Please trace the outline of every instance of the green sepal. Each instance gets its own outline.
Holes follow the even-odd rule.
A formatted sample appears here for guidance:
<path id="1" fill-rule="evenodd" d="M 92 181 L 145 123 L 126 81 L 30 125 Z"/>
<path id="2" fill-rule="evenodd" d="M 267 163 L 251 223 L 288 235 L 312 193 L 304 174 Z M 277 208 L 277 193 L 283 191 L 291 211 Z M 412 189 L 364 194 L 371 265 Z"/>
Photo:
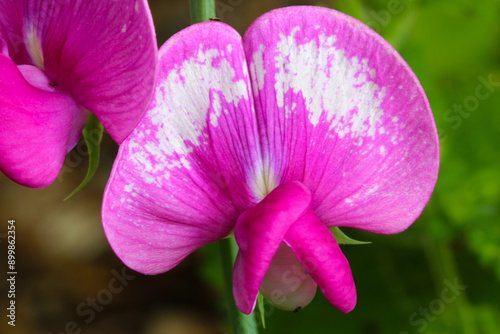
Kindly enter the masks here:
<path id="1" fill-rule="evenodd" d="M 91 114 L 82 132 L 85 141 L 87 146 L 89 157 L 89 164 L 86 176 L 77 188 L 68 196 L 64 200 L 68 199 L 74 195 L 86 186 L 94 176 L 99 164 L 100 150 L 100 146 L 103 134 L 104 129 L 102 125 L 95 115 Z"/>
<path id="2" fill-rule="evenodd" d="M 343 245 L 354 245 L 371 244 L 371 242 L 360 241 L 350 238 L 337 227 L 330 227 L 329 229 L 333 234 L 338 244 Z"/>
<path id="3" fill-rule="evenodd" d="M 259 291 L 257 299 L 257 307 L 259 311 L 260 317 L 261 322 L 264 329 L 266 328 L 265 321 L 265 314 L 264 301 L 264 297 Z"/>

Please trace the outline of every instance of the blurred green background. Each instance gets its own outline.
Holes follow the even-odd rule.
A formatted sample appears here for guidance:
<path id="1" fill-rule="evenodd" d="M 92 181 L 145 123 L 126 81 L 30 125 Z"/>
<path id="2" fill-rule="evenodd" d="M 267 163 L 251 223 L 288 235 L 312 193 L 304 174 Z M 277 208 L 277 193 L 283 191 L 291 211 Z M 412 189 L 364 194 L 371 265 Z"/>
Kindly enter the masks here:
<path id="1" fill-rule="evenodd" d="M 363 21 L 393 44 L 417 75 L 427 93 L 441 137 L 441 169 L 435 192 L 423 214 L 411 228 L 399 235 L 383 236 L 352 230 L 345 231 L 356 239 L 373 241 L 370 245 L 342 247 L 352 269 L 358 292 L 357 308 L 345 316 L 327 302 L 319 292 L 312 304 L 297 313 L 282 312 L 266 305 L 266 329 L 259 328 L 261 333 L 327 333 L 406 334 L 411 333 L 500 334 L 500 60 L 500 2 L 496 0 L 390 0 L 284 1 L 219 0 L 217 4 L 219 17 L 242 33 L 260 15 L 274 8 L 292 5 L 317 5 L 335 8 Z M 210 245 L 192 255 L 176 268 L 166 274 L 150 277 L 127 270 L 128 279 L 121 292 L 110 294 L 108 284 L 125 269 L 107 244 L 100 223 L 101 198 L 118 147 L 105 134 L 101 163 L 97 175 L 85 189 L 67 201 L 62 201 L 79 183 L 85 175 L 87 161 L 84 144 L 79 144 L 67 157 L 65 169 L 56 183 L 47 189 L 37 190 L 23 188 L 0 175 L 1 245 L 0 267 L 5 269 L 7 219 L 15 219 L 17 227 L 17 319 L 15 329 L 9 326 L 2 312 L 1 333 L 95 333 L 196 334 L 229 332 L 227 313 L 221 278 L 217 245 Z M 150 0 L 160 45 L 174 33 L 189 25 L 189 1 Z M 7 306 L 5 278 L 1 278 L 0 305 L 4 311 Z"/>

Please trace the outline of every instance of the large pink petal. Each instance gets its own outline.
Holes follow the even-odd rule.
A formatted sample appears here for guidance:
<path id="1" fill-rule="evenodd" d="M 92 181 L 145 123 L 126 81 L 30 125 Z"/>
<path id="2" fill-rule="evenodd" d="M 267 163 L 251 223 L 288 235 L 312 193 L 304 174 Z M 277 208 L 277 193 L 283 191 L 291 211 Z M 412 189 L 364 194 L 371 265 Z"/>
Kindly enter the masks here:
<path id="1" fill-rule="evenodd" d="M 28 55 L 24 46 L 23 31 L 22 33 L 23 24 L 22 20 L 23 16 L 23 1 L 16 0 L 14 1 L 0 1 L 0 52 L 9 57 L 17 64 L 27 64 L 31 63 Z"/>
<path id="2" fill-rule="evenodd" d="M 144 117 L 133 132 L 121 145 L 104 197 L 102 217 L 105 233 L 114 251 L 129 267 L 144 273 L 153 274 L 169 270 L 197 248 L 227 236 L 233 228 L 240 213 L 257 203 L 259 199 L 253 196 L 252 183 L 259 158 L 257 128 L 250 90 L 247 68 L 240 35 L 229 26 L 218 22 L 207 22 L 191 26 L 170 38 L 160 50 L 159 71 L 155 98 Z"/>
<path id="3" fill-rule="evenodd" d="M 233 293 L 237 307 L 247 315 L 253 311 L 261 283 L 273 258 L 290 226 L 309 208 L 311 201 L 311 192 L 299 182 L 289 182 L 279 186 L 254 207 L 243 213 L 238 219 L 234 233 L 239 249 L 233 272 Z"/>
<path id="4" fill-rule="evenodd" d="M 46 71 L 47 75 L 52 81 L 74 97 L 79 104 L 96 114 L 113 138 L 119 143 L 130 133 L 142 116 L 149 103 L 153 92 L 157 60 L 157 45 L 150 11 L 146 0 L 67 0 L 61 1 L 27 0 L 24 3 L 24 20 L 23 31 L 24 41 L 33 63 Z"/>
<path id="5" fill-rule="evenodd" d="M 293 251 L 299 260 L 316 283 L 328 301 L 342 312 L 347 313 L 354 309 L 356 302 L 356 291 L 350 267 L 338 244 L 330 231 L 321 222 L 316 216 L 311 208 L 296 223 L 292 225 L 285 236 L 284 241 Z"/>
<path id="6" fill-rule="evenodd" d="M 79 107 L 72 98 L 63 93 L 56 87 L 51 87 L 48 79 L 40 69 L 30 65 L 22 65 L 18 68 L 11 59 L 4 55 L 0 54 L 0 71 L 2 75 L 0 82 L 0 118 L 0 170 L 14 181 L 26 186 L 37 188 L 50 185 L 58 175 L 67 152 L 76 145 L 88 114 Z"/>
<path id="7" fill-rule="evenodd" d="M 393 233 L 405 230 L 418 216 L 429 199 L 436 181 L 439 161 L 438 137 L 432 114 L 424 91 L 410 68 L 390 45 L 365 25 L 352 18 L 330 9 L 315 7 L 289 7 L 269 12 L 255 21 L 244 36 L 244 45 L 249 66 L 261 136 L 264 171 L 273 171 L 264 175 L 266 184 L 276 185 L 291 180 L 302 181 L 314 194 L 312 209 L 326 226 L 348 226 L 380 233 Z"/>

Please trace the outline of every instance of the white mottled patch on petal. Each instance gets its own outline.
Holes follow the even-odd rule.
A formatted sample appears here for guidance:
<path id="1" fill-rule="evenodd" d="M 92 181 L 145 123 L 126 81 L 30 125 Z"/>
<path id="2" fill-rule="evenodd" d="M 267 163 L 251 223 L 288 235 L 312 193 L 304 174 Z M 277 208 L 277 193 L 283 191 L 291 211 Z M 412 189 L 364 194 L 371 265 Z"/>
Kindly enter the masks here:
<path id="1" fill-rule="evenodd" d="M 129 184 L 125 185 L 124 190 L 127 192 L 132 192 L 134 185 L 132 182 L 131 184 Z"/>
<path id="2" fill-rule="evenodd" d="M 210 92 L 219 99 L 219 93 L 227 103 L 237 104 L 241 98 L 248 99 L 246 85 L 243 80 L 233 82 L 235 74 L 231 64 L 224 58 L 219 58 L 219 50 L 215 49 L 203 51 L 201 46 L 196 58 L 187 60 L 178 68 L 170 72 L 166 80 L 159 85 L 156 92 L 157 107 L 150 111 L 153 124 L 159 126 L 160 130 L 157 134 L 158 140 L 170 139 L 168 154 L 176 153 L 183 154 L 188 152 L 186 141 L 197 147 L 200 143 L 199 138 L 206 127 L 206 117 L 211 105 Z M 217 118 L 220 114 L 220 98 L 214 107 Z M 211 118 L 212 125 L 217 120 Z M 216 58 L 218 62 L 214 63 Z"/>
<path id="3" fill-rule="evenodd" d="M 396 138 L 397 140 L 397 136 L 395 135 L 394 134 L 391 138 L 391 140 L 392 144 L 396 145 L 397 143 Z"/>
<path id="4" fill-rule="evenodd" d="M 384 147 L 386 146 L 380 146 L 380 153 L 382 156 L 386 156 L 387 152 L 386 148 Z"/>
<path id="5" fill-rule="evenodd" d="M 345 199 L 344 202 L 351 205 L 352 206 L 356 206 L 358 201 L 360 197 L 360 193 L 355 193 L 355 194 Z"/>
<path id="6" fill-rule="evenodd" d="M 303 44 L 298 44 L 294 36 L 301 28 L 295 27 L 289 36 L 281 35 L 278 45 L 279 53 L 275 58 L 275 64 L 278 71 L 275 77 L 275 87 L 278 107 L 283 107 L 285 103 L 285 95 L 291 90 L 296 94 L 301 94 L 309 114 L 310 122 L 315 126 L 323 119 L 330 123 L 330 130 L 335 130 L 340 138 L 348 134 L 352 137 L 369 136 L 373 138 L 377 133 L 377 126 L 383 113 L 380 106 L 385 95 L 385 88 L 380 89 L 372 80 L 376 75 L 376 71 L 368 66 L 368 59 L 347 58 L 343 50 L 335 47 L 336 37 L 322 34 L 316 40 L 312 40 Z"/>
<path id="7" fill-rule="evenodd" d="M 372 196 L 379 190 L 380 186 L 377 184 L 370 188 L 361 190 L 360 191 L 345 199 L 343 201 L 351 206 L 356 206 L 360 201 L 360 199 L 365 198 Z"/>
<path id="8" fill-rule="evenodd" d="M 263 56 L 265 49 L 265 45 L 260 45 L 259 50 L 252 54 L 252 61 L 250 64 L 250 72 L 253 78 L 257 78 L 253 82 L 253 86 L 254 92 L 257 97 L 259 90 L 263 89 L 264 85 L 264 80 L 266 72 L 264 68 L 264 61 Z"/>
<path id="9" fill-rule="evenodd" d="M 376 192 L 379 188 L 379 187 L 380 186 L 376 185 L 375 186 L 369 189 L 368 188 L 367 194 L 370 195 Z"/>
<path id="10" fill-rule="evenodd" d="M 296 109 L 297 104 L 294 102 L 293 102 L 291 107 L 291 109 L 289 105 L 285 105 L 285 118 L 287 118 L 287 119 L 292 115 L 293 115 Z"/>
<path id="11" fill-rule="evenodd" d="M 213 106 L 214 112 L 210 114 L 210 116 L 211 124 L 215 127 L 217 127 L 218 123 L 217 119 L 221 114 L 221 103 L 220 98 L 218 94 L 216 94 L 214 95 Z"/>
<path id="12" fill-rule="evenodd" d="M 204 50 L 202 44 L 193 57 L 175 65 L 159 82 L 156 89 L 154 106 L 150 109 L 145 117 L 150 122 L 143 122 L 134 131 L 134 135 L 128 145 L 131 158 L 140 167 L 141 176 L 146 183 L 161 187 L 164 180 L 169 178 L 170 174 L 169 170 L 176 168 L 192 169 L 188 157 L 193 150 L 193 146 L 199 146 L 205 143 L 207 139 L 207 120 L 213 128 L 218 126 L 220 117 L 223 112 L 228 112 L 227 104 L 237 105 L 241 99 L 249 100 L 247 85 L 243 79 L 235 80 L 236 74 L 232 64 L 222 56 L 222 52 L 216 49 Z M 246 64 L 242 63 L 242 72 L 245 73 Z"/>

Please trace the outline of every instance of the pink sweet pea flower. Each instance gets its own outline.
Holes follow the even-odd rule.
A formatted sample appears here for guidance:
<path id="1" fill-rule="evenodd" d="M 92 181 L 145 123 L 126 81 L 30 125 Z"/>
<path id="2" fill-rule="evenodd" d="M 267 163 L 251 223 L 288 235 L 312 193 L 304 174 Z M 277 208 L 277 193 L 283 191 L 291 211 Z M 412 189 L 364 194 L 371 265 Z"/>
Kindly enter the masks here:
<path id="1" fill-rule="evenodd" d="M 66 155 L 77 143 L 90 112 L 96 115 L 115 141 L 121 143 L 137 124 L 149 104 L 153 93 L 157 60 L 157 46 L 151 14 L 146 0 L 58 0 L 54 1 L 36 0 L 1 0 L 0 8 L 0 171 L 16 182 L 26 186 L 37 188 L 50 185 L 58 175 Z"/>
<path id="2" fill-rule="evenodd" d="M 245 314 L 254 309 L 259 289 L 273 304 L 292 311 L 308 304 L 319 287 L 328 300 L 342 312 L 350 312 L 356 304 L 356 292 L 349 265 L 328 227 L 350 227 L 377 233 L 389 234 L 404 231 L 419 216 L 430 197 L 436 182 L 439 162 L 438 136 L 432 114 L 422 87 L 406 63 L 388 43 L 362 23 L 333 10 L 314 7 L 289 7 L 269 12 L 255 21 L 242 39 L 232 28 L 222 23 L 208 22 L 191 26 L 172 37 L 160 50 L 159 74 L 155 98 L 141 122 L 121 146 L 105 193 L 102 213 L 105 233 L 113 249 L 126 265 L 142 273 L 155 274 L 170 270 L 197 248 L 225 237 L 233 231 L 240 249 L 233 272 L 233 292 L 237 306 Z"/>

